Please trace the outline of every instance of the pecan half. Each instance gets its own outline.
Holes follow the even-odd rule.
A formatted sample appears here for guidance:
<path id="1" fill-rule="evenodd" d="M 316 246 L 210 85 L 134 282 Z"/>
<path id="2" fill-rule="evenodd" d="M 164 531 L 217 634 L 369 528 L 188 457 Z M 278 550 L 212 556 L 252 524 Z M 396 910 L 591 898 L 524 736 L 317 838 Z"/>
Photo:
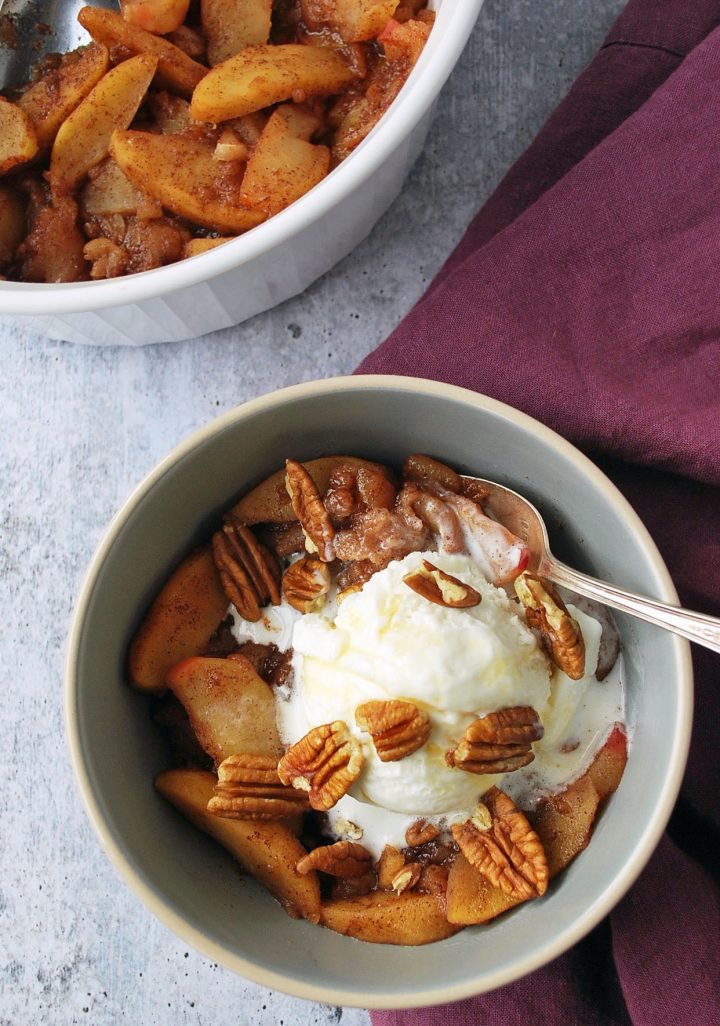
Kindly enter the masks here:
<path id="1" fill-rule="evenodd" d="M 353 466 L 342 464 L 332 472 L 324 499 L 324 505 L 335 522 L 342 522 L 355 513 L 372 508 L 390 509 L 395 501 L 396 491 L 395 487 L 381 467 L 370 465 Z"/>
<path id="2" fill-rule="evenodd" d="M 369 560 L 375 568 L 384 568 L 392 559 L 401 559 L 410 552 L 424 550 L 428 537 L 427 527 L 410 506 L 398 504 L 393 510 L 374 508 L 354 514 L 350 519 L 350 527 L 337 533 L 334 546 L 336 556 L 344 562 Z"/>
<path id="3" fill-rule="evenodd" d="M 359 500 L 355 488 L 356 475 L 353 468 L 347 465 L 341 465 L 332 472 L 323 501 L 326 508 L 332 519 L 337 522 L 348 518 L 359 509 Z"/>
<path id="4" fill-rule="evenodd" d="M 441 570 L 427 560 L 423 560 L 421 566 L 403 577 L 403 582 L 415 592 L 433 603 L 453 608 L 466 608 L 474 606 L 480 603 L 481 595 L 468 584 Z"/>
<path id="5" fill-rule="evenodd" d="M 399 700 L 379 701 L 375 700 L 364 703 L 357 707 L 355 715 L 356 724 L 362 729 L 370 733 L 376 750 L 381 761 L 386 762 L 399 761 L 424 745 L 428 739 L 432 728 L 428 714 L 409 701 Z"/>
<path id="6" fill-rule="evenodd" d="M 364 846 L 351 841 L 340 841 L 333 844 L 319 847 L 314 849 L 298 862 L 296 868 L 298 873 L 305 875 L 315 870 L 340 878 L 359 878 L 365 876 L 371 867 L 372 855 Z"/>
<path id="7" fill-rule="evenodd" d="M 228 523 L 212 537 L 213 555 L 225 593 L 240 615 L 248 621 L 255 622 L 261 618 L 261 607 L 270 603 L 280 604 L 280 567 L 278 561 L 244 524 Z"/>
<path id="8" fill-rule="evenodd" d="M 347 724 L 342 721 L 335 721 L 314 728 L 287 751 L 278 764 L 278 774 L 282 783 L 307 791 L 311 807 L 320 811 L 326 811 L 334 806 L 349 789 L 361 771 L 364 763 L 364 757 L 360 743 L 350 732 Z"/>
<path id="9" fill-rule="evenodd" d="M 286 460 L 286 488 L 291 500 L 294 512 L 304 531 L 306 538 L 306 547 L 310 553 L 316 552 L 323 562 L 332 562 L 335 557 L 334 546 L 334 538 L 335 532 L 329 515 L 324 505 L 319 492 L 311 476 L 302 464 L 293 460 Z"/>
<path id="10" fill-rule="evenodd" d="M 399 894 L 416 887 L 420 880 L 423 870 L 423 866 L 419 863 L 407 863 L 397 872 L 392 881 L 391 886 L 394 891 Z"/>
<path id="11" fill-rule="evenodd" d="M 585 644 L 579 625 L 570 615 L 559 593 L 549 582 L 542 580 L 534 574 L 525 572 L 515 580 L 515 589 L 518 597 L 525 608 L 528 625 L 540 633 L 544 644 L 556 666 L 572 679 L 576 680 L 584 677 L 585 663 Z"/>
<path id="12" fill-rule="evenodd" d="M 227 757 L 218 768 L 218 781 L 207 807 L 207 812 L 224 818 L 262 820 L 281 819 L 304 811 L 307 807 L 307 796 L 291 787 L 284 786 L 278 776 L 276 759 L 267 756 L 242 753 Z"/>
<path id="13" fill-rule="evenodd" d="M 455 749 L 446 753 L 446 762 L 451 766 L 476 774 L 503 773 L 510 772 L 529 764 L 535 757 L 530 745 L 542 737 L 544 732 L 537 713 L 532 707 L 518 706 L 498 710 L 477 719 L 467 727 L 464 736 Z"/>
<path id="14" fill-rule="evenodd" d="M 510 896 L 522 901 L 542 895 L 548 887 L 548 864 L 542 844 L 526 818 L 508 795 L 495 787 L 485 794 L 472 818 L 461 824 L 453 824 L 451 828 L 453 837 L 467 860 L 494 885 Z"/>
<path id="15" fill-rule="evenodd" d="M 294 608 L 303 614 L 319 610 L 323 607 L 331 585 L 331 579 L 328 565 L 315 556 L 306 555 L 294 562 L 286 571 L 282 579 L 282 592 L 287 602 Z"/>
<path id="16" fill-rule="evenodd" d="M 405 833 L 406 844 L 411 847 L 416 847 L 427 843 L 433 841 L 439 837 L 440 831 L 436 825 L 423 819 L 418 819 L 408 827 Z"/>

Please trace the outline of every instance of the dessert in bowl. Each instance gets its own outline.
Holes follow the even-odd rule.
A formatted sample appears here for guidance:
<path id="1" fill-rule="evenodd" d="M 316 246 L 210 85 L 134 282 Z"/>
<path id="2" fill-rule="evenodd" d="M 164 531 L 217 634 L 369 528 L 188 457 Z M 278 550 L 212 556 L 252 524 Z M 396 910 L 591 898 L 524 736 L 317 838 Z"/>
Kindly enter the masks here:
<path id="1" fill-rule="evenodd" d="M 413 0 L 334 4 L 308 0 L 301 4 L 252 0 L 257 18 L 228 43 L 228 25 L 214 26 L 205 13 L 228 7 L 219 0 L 206 0 L 202 24 L 182 25 L 166 36 L 104 9 L 87 7 L 79 15 L 93 42 L 46 71 L 15 103 L 0 99 L 0 176 L 0 271 L 17 282 L 0 281 L 2 314 L 33 318 L 33 328 L 61 338 L 94 343 L 137 344 L 187 338 L 232 325 L 301 291 L 363 238 L 390 204 L 422 146 L 436 96 L 459 55 L 480 9 L 481 0 L 445 0 L 434 13 Z M 145 20 L 149 5 L 126 3 L 124 14 Z M 49 164 L 47 184 L 37 170 Z"/>
<path id="2" fill-rule="evenodd" d="M 369 873 L 337 877 L 322 870 L 325 924 L 368 940 L 407 941 L 404 937 L 363 935 L 356 911 L 403 900 L 425 910 L 424 940 L 447 937 L 425 947 L 385 947 L 357 942 L 301 920 L 290 921 L 253 881 L 238 881 L 231 859 L 190 826 L 152 789 L 152 780 L 169 772 L 166 754 L 143 698 L 130 693 L 124 680 L 127 647 L 153 597 L 182 558 L 217 531 L 222 515 L 281 463 L 289 443 L 306 464 L 332 447 L 399 469 L 409 450 L 429 450 L 466 475 L 474 471 L 524 489 L 562 529 L 554 539 L 575 562 L 669 598 L 672 592 L 664 569 L 638 521 L 609 483 L 576 451 L 532 420 L 469 392 L 409 379 L 361 378 L 301 386 L 248 405 L 220 420 L 168 460 L 130 502 L 100 549 L 77 613 L 69 660 L 68 720 L 76 765 L 94 820 L 125 876 L 167 923 L 216 959 L 257 980 L 319 1000 L 379 1006 L 429 1004 L 496 986 L 552 958 L 588 930 L 631 884 L 657 841 L 677 790 L 687 744 L 690 685 L 685 644 L 647 631 L 618 618 L 622 649 L 623 710 L 611 678 L 599 686 L 615 696 L 594 750 L 625 748 L 612 724 L 624 718 L 632 744 L 622 783 L 604 807 L 587 850 L 546 887 L 553 858 L 529 856 L 538 875 L 521 874 L 538 896 L 490 922 L 455 933 L 461 923 L 429 913 L 445 872 L 456 875 L 455 898 L 479 893 L 471 845 L 462 853 L 470 868 L 461 875 L 441 852 L 445 828 L 461 850 L 470 826 L 481 835 L 484 815 L 504 821 L 524 805 L 523 785 L 537 789 L 538 774 L 553 771 L 530 708 L 540 715 L 553 758 L 579 759 L 583 744 L 559 701 L 556 717 L 547 713 L 550 685 L 546 659 L 512 601 L 468 562 L 467 554 L 424 548 L 387 563 L 365 583 L 340 581 L 352 591 L 341 600 L 330 632 L 328 610 L 301 614 L 292 634 L 302 658 L 297 708 L 292 697 L 275 724 L 285 736 L 277 794 L 281 800 L 312 801 L 314 783 L 297 754 L 313 729 L 343 722 L 366 761 L 328 812 L 332 833 L 310 841 L 291 835 L 311 856 L 310 872 L 298 872 L 297 880 L 311 881 L 335 844 L 370 867 L 386 886 L 353 895 L 353 885 Z M 479 651 L 461 660 L 458 641 L 431 645 L 441 669 L 455 652 L 457 689 L 432 694 L 434 669 L 413 649 L 403 665 L 425 680 L 411 693 L 366 667 L 378 650 L 371 633 L 385 634 L 378 613 L 400 600 L 402 623 L 418 615 L 415 650 L 450 618 L 495 621 L 482 657 L 497 679 L 503 620 L 513 624 L 509 649 L 538 664 L 536 677 L 507 667 L 507 691 L 467 698 L 462 666 L 478 667 Z M 517 751 L 502 753 L 521 763 L 534 750 L 535 761 L 485 774 L 467 770 L 469 756 L 489 756 L 472 724 L 500 711 L 525 709 Z M 417 722 L 410 732 L 413 750 L 385 762 L 377 705 L 395 714 L 403 700 L 428 716 L 431 732 Z M 248 672 L 248 651 L 173 659 L 170 677 L 174 693 L 184 696 L 196 724 L 201 716 L 189 698 L 205 658 Z M 203 799 L 237 811 L 249 765 L 229 765 Z M 457 608 L 432 602 L 422 592 L 439 581 L 451 589 L 474 589 L 482 601 Z M 401 819 L 389 826 L 358 822 L 340 802 L 383 808 Z M 437 753 L 455 793 L 438 796 L 436 769 L 428 775 L 429 787 L 410 788 Z M 582 628 L 591 675 L 599 635 L 581 609 L 571 614 Z M 234 646 L 266 643 L 245 625 L 262 621 L 236 616 Z M 440 723 L 450 692 L 460 695 L 463 717 Z M 585 744 L 587 759 L 564 774 L 578 781 L 597 762 Z M 329 665 L 341 665 L 340 688 L 328 687 Z M 252 821 L 213 815 L 213 821 L 235 827 Z M 224 749 L 213 754 L 215 766 L 238 753 Z M 398 659 L 392 643 L 383 652 L 382 666 Z M 251 925 L 259 914 L 265 922 L 262 938 Z M 378 931 L 378 918 L 364 912 L 360 917 Z M 255 820 L 259 836 L 275 820 Z M 483 922 L 476 906 L 465 921 Z M 432 839 L 421 834 L 428 826 L 439 831 Z M 598 793 L 599 775 L 586 788 Z M 370 646 L 358 652 L 359 636 Z"/>

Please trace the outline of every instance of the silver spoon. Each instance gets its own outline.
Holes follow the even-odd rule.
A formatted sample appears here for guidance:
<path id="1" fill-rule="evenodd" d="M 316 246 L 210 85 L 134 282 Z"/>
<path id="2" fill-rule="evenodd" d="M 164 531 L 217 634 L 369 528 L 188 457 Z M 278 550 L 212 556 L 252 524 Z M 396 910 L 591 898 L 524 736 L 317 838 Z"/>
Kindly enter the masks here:
<path id="1" fill-rule="evenodd" d="M 527 543 L 531 553 L 528 569 L 558 585 L 565 587 L 579 594 L 678 634 L 716 652 L 720 652 L 720 619 L 654 600 L 614 586 L 573 569 L 555 558 L 550 551 L 549 540 L 545 524 L 538 510 L 524 497 L 512 490 L 489 480 L 474 478 L 488 489 L 487 510 L 504 526 Z"/>
<path id="2" fill-rule="evenodd" d="M 78 23 L 76 17 L 80 8 L 86 5 L 86 0 L 0 0 L 0 90 L 21 86 L 30 79 L 33 66 L 47 53 L 67 52 L 90 41 L 86 32 Z M 119 6 L 117 0 L 92 0 L 93 5 L 117 10 Z"/>

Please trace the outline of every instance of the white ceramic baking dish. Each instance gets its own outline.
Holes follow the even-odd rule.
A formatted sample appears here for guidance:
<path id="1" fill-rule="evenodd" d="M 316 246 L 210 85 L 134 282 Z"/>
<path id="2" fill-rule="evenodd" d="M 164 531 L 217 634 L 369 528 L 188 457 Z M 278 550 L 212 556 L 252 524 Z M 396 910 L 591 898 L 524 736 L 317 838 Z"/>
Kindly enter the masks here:
<path id="1" fill-rule="evenodd" d="M 239 323 L 299 293 L 351 251 L 365 237 L 394 200 L 425 142 L 435 100 L 462 52 L 484 0 L 436 0 L 437 19 L 423 54 L 394 104 L 364 142 L 320 184 L 286 210 L 231 243 L 190 259 L 148 272 L 110 280 L 54 285 L 0 282 L 0 320 L 52 338 L 97 345 L 135 345 L 187 339 Z"/>

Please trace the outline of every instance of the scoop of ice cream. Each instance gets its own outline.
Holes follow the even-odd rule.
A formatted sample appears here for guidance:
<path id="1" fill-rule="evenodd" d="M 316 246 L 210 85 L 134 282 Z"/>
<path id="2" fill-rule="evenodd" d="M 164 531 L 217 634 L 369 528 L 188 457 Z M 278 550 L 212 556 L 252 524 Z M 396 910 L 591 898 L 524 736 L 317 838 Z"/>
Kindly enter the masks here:
<path id="1" fill-rule="evenodd" d="M 413 553 L 373 576 L 360 591 L 345 598 L 332 620 L 332 614 L 308 614 L 296 623 L 292 642 L 296 656 L 296 682 L 293 700 L 280 705 L 280 728 L 286 742 L 295 743 L 311 726 L 340 719 L 346 722 L 362 742 L 366 762 L 350 794 L 356 799 L 407 815 L 437 815 L 468 807 L 499 778 L 473 775 L 447 766 L 444 753 L 455 746 L 472 720 L 491 711 L 519 704 L 543 710 L 550 699 L 550 667 L 533 634 L 516 613 L 517 607 L 502 590 L 489 583 L 471 558 L 465 555 L 432 553 L 431 560 L 438 568 L 471 585 L 481 596 L 480 604 L 467 608 L 451 608 L 432 603 L 405 585 L 402 578 L 418 567 L 427 554 Z M 381 763 L 369 735 L 355 726 L 355 708 L 368 700 L 406 699 L 428 712 L 433 730 L 425 746 L 397 762 Z"/>

